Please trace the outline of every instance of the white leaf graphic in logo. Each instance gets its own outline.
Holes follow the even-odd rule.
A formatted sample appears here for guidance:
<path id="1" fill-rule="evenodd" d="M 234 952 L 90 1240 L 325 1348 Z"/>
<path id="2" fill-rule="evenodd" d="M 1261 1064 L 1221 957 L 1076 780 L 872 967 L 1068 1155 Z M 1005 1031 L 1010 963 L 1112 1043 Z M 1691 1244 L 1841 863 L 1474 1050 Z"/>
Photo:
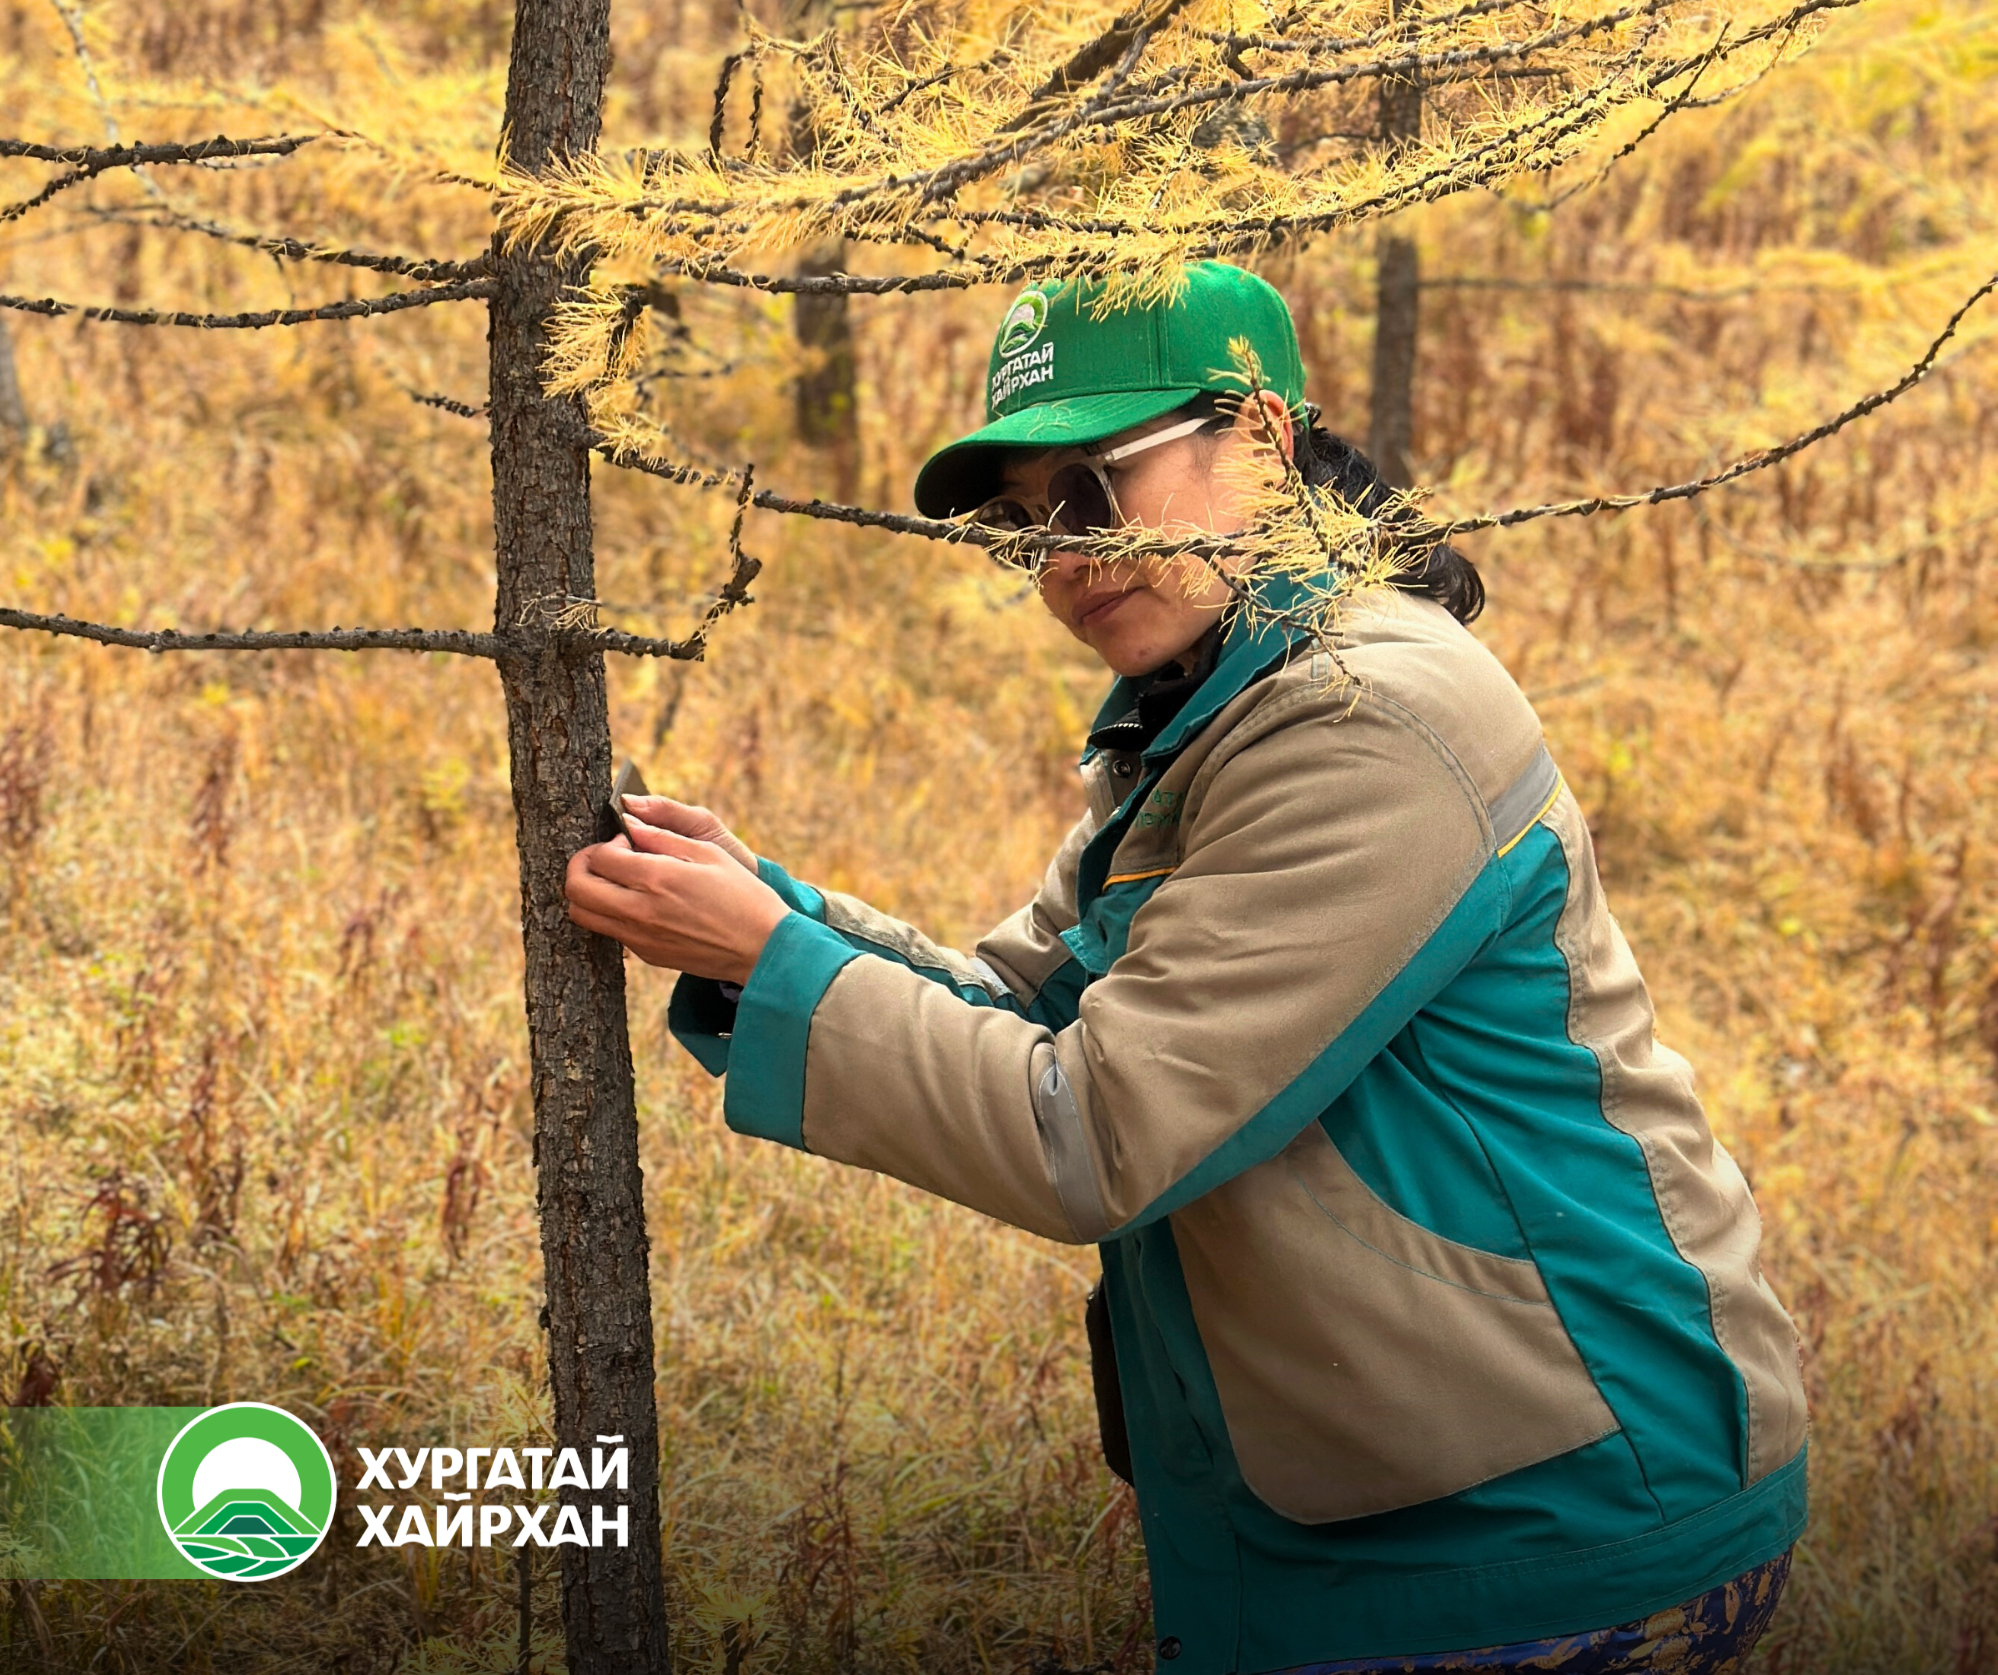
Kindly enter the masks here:
<path id="1" fill-rule="evenodd" d="M 1001 326 L 998 345 L 998 355 L 1001 360 L 1019 353 L 1029 347 L 1044 329 L 1048 311 L 1047 297 L 1039 290 L 1028 290 L 1010 309 Z"/>

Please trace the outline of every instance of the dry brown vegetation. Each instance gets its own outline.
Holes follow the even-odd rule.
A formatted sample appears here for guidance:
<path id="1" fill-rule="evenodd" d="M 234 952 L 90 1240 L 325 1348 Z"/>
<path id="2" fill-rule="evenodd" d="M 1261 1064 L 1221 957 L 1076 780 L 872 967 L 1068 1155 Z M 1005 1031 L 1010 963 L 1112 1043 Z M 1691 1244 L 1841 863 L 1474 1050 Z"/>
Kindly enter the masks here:
<path id="1" fill-rule="evenodd" d="M 330 1441 L 492 1439 L 545 1425 L 505 740 L 491 669 L 439 656 L 164 658 L 12 635 L 0 644 L 0 1109 L 12 1165 L 0 1262 L 10 1397 L 84 1404 L 269 1399 L 319 1417 Z M 1740 488 L 1683 505 L 1476 538 L 1493 605 L 1479 629 L 1537 701 L 1661 1010 L 1764 1208 L 1767 1267 L 1802 1328 L 1813 1409 L 1813 1522 L 1761 1670 L 1976 1674 L 1998 1668 L 1998 861 L 1996 368 L 1975 317 L 1932 380 L 1861 427 Z M 633 995 L 656 1297 L 669 1575 L 683 1669 L 925 1671 L 1148 1666 L 1147 1605 L 1132 1505 L 1095 1455 L 1079 1319 L 1093 1261 L 900 1189 L 726 1134 L 713 1090 L 664 1037 L 665 978 L 640 974 Z M 1683 112 L 1592 190 L 1545 211 L 1657 111 L 1633 104 L 1566 170 L 1411 213 L 1426 275 L 1415 438 L 1436 510 L 1451 514 L 1679 479 L 1805 427 L 1902 372 L 1992 259 L 1998 39 L 1978 0 L 1867 0 L 1805 56 L 1719 108 Z M 0 465 L 0 603 L 150 625 L 487 624 L 493 579 L 481 429 L 408 393 L 483 399 L 476 310 L 221 336 L 13 317 L 27 431 Z M 1102 677 L 980 553 L 756 515 L 747 537 L 767 569 L 704 663 L 614 666 L 613 731 L 660 787 L 711 803 L 797 872 L 966 940 L 1022 899 L 1078 800 L 1070 764 Z M 0 1667 L 368 1671 L 512 1668 L 515 1574 L 481 1553 L 355 1554 L 345 1513 L 326 1561 L 274 1585 L 14 1584 L 4 1603 Z M 247 101 L 414 134 L 454 122 L 472 150 L 495 130 L 506 15 L 481 0 L 251 6 L 110 0 L 82 21 L 107 101 L 125 133 L 241 131 Z M 0 291 L 130 305 L 259 308 L 379 293 L 375 280 L 135 225 L 171 209 L 338 243 L 470 258 L 488 237 L 487 206 L 331 148 L 277 165 L 106 179 L 0 234 Z M 842 462 L 793 438 L 790 301 L 689 285 L 657 367 L 662 412 L 691 459 L 757 463 L 759 483 L 900 505 L 921 451 L 973 419 L 998 291 L 854 299 L 858 448 Z M 600 589 L 620 628 L 680 634 L 723 573 L 731 497 L 599 473 Z M 740 41 L 732 7 L 620 0 L 609 141 L 705 138 L 717 65 Z M 1332 237 L 1262 264 L 1297 309 L 1315 399 L 1349 432 L 1366 407 L 1370 243 Z M 0 73 L 9 130 L 97 144 L 106 122 L 55 5 L 4 0 Z M 555 1668 L 555 1601 L 536 1590 L 537 1658 Z M 0 196 L 26 196 L 47 170 L 7 162 Z"/>

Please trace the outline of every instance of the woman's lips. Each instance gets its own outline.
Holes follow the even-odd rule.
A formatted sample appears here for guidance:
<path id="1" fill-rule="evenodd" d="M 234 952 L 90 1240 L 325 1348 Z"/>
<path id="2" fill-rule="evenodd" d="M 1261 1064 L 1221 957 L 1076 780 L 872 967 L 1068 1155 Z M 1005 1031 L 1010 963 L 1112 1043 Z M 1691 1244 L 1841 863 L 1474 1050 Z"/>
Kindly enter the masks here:
<path id="1" fill-rule="evenodd" d="M 1130 598 L 1137 589 L 1129 589 L 1105 596 L 1092 603 L 1086 603 L 1083 609 L 1078 612 L 1076 620 L 1078 627 L 1099 624 Z"/>

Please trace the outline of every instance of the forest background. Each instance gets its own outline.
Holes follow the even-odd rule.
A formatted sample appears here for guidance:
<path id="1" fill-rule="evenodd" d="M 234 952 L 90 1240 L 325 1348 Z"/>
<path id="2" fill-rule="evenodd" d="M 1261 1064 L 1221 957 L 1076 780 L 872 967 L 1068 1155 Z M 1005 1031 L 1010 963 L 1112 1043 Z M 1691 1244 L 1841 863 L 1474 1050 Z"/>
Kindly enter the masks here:
<path id="1" fill-rule="evenodd" d="M 506 742 L 491 671 L 451 658 L 163 658 L 11 636 L 0 650 L 0 1111 L 12 1164 L 0 1249 L 8 1396 L 80 1404 L 277 1400 L 315 1417 L 331 1441 L 521 1439 L 546 1426 Z M 1477 628 L 1538 704 L 1660 1008 L 1763 1208 L 1766 1266 L 1802 1329 L 1813 1412 L 1813 1524 L 1760 1670 L 1977 1673 L 1998 1668 L 1998 757 L 1992 737 L 1998 366 L 1975 316 L 1927 384 L 1790 465 L 1692 503 L 1474 537 L 1493 603 Z M 632 1006 L 653 1259 L 670 1598 L 685 1670 L 1144 1668 L 1149 1614 L 1132 1502 L 1097 1457 L 1079 1317 L 1091 1261 L 879 1181 L 727 1135 L 713 1088 L 664 1035 L 665 977 L 635 974 Z M 1998 42 L 1980 4 L 1870 0 L 1738 99 L 1686 111 L 1573 198 L 1658 109 L 1637 105 L 1566 171 L 1397 217 L 1422 260 L 1412 466 L 1447 515 L 1677 480 L 1797 431 L 1899 376 L 1991 260 Z M 493 584 L 482 425 L 411 396 L 484 399 L 479 311 L 215 336 L 14 316 L 0 356 L 0 575 L 13 605 L 146 624 L 485 623 Z M 721 809 L 753 846 L 962 944 L 1025 898 L 1080 799 L 1071 765 L 1103 678 L 1012 575 L 976 552 L 751 516 L 757 602 L 721 627 L 706 663 L 613 666 L 612 731 L 659 787 Z M 497 130 L 508 15 L 494 0 L 1 3 L 0 107 L 38 139 L 260 131 L 245 113 L 485 144 Z M 687 287 L 655 373 L 691 457 L 757 465 L 759 483 L 901 506 L 922 452 L 975 420 L 999 291 L 848 300 L 835 338 L 785 299 Z M 308 1582 L 10 1585 L 0 1658 L 77 1669 L 511 1669 L 518 1578 L 494 1553 L 354 1551 L 346 1512 Z M 138 306 L 268 308 L 380 293 L 376 278 L 161 231 L 169 212 L 347 244 L 474 256 L 490 211 L 348 149 L 286 162 L 105 181 L 0 237 L 0 291 Z M 598 472 L 599 592 L 619 627 L 680 633 L 724 573 L 731 498 Z M 742 42 L 742 13 L 718 0 L 619 0 L 606 144 L 706 138 L 719 66 Z M 1376 246 L 1369 230 L 1260 262 L 1296 311 L 1314 398 L 1335 430 L 1366 436 Z M 827 389 L 828 346 L 853 360 L 843 425 L 800 424 L 797 380 Z M 531 1594 L 536 1665 L 559 1667 L 552 1586 Z"/>

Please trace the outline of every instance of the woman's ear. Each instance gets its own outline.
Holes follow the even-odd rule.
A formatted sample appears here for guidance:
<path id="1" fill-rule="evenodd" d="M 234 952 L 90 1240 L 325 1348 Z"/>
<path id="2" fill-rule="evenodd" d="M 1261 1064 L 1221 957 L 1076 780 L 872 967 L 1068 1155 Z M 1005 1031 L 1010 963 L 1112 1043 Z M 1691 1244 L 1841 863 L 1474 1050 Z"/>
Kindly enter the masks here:
<path id="1" fill-rule="evenodd" d="M 1279 449 L 1287 463 L 1294 463 L 1295 447 L 1295 430 L 1290 409 L 1275 392 L 1264 392 L 1263 399 L 1271 408 L 1271 421 L 1276 431 Z"/>
<path id="2" fill-rule="evenodd" d="M 1264 390 L 1240 401 L 1236 414 L 1235 430 L 1242 439 L 1253 444 L 1266 445 L 1273 439 L 1285 462 L 1294 461 L 1294 433 L 1289 408 L 1281 396 L 1272 391 Z"/>

